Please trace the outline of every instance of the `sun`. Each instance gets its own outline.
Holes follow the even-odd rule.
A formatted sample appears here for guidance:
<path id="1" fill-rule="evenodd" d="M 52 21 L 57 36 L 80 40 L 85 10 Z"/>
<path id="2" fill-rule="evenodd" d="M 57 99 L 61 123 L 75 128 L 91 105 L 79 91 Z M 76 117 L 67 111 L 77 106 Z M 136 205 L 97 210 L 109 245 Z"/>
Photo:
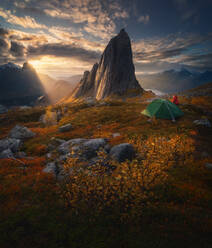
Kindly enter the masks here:
<path id="1" fill-rule="evenodd" d="M 42 64 L 44 64 L 39 60 L 32 60 L 28 61 L 29 63 L 30 64 L 37 70 L 40 70 L 42 68 Z"/>

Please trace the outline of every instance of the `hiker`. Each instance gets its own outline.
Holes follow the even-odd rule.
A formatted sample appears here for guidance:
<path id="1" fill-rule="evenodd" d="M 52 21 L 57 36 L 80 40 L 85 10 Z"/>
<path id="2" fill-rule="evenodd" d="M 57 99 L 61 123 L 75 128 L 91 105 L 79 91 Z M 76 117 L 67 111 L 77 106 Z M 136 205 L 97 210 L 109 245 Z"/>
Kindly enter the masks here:
<path id="1" fill-rule="evenodd" d="M 179 101 L 177 95 L 174 95 L 172 100 L 172 104 L 173 103 L 177 105 L 179 105 Z"/>

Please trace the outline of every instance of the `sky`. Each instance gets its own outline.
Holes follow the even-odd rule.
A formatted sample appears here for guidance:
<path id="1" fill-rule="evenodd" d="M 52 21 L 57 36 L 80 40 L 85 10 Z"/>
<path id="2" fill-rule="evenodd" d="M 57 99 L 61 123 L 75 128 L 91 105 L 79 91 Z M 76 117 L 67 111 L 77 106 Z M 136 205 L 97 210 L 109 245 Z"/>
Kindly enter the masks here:
<path id="1" fill-rule="evenodd" d="M 212 70 L 212 0 L 87 0 L 0 0 L 0 65 L 11 62 L 21 65 L 26 61 L 32 64 L 39 73 L 44 73 L 57 78 L 64 78 L 80 74 L 91 69 L 94 63 L 99 61 L 101 55 L 110 39 L 118 33 L 124 27 L 131 39 L 136 74 L 150 74 L 166 70 L 186 68 L 195 71 Z"/>

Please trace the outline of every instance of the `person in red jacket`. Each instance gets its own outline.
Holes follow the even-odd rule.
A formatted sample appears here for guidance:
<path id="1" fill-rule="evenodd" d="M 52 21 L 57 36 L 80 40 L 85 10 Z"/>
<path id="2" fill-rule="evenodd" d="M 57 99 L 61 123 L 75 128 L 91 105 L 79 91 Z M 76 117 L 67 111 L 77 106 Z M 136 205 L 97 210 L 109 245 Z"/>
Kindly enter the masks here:
<path id="1" fill-rule="evenodd" d="M 177 95 L 174 95 L 172 101 L 174 104 L 179 105 L 179 101 Z"/>

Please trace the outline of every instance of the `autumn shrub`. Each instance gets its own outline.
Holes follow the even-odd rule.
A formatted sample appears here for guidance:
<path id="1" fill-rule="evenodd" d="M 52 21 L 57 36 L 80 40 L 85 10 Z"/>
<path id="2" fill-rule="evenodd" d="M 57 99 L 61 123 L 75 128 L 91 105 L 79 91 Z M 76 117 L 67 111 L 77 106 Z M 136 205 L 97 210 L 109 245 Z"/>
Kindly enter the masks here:
<path id="1" fill-rule="evenodd" d="M 143 138 L 135 139 L 130 141 L 136 147 L 137 155 L 133 161 L 127 161 L 120 164 L 116 162 L 107 160 L 107 155 L 100 151 L 101 161 L 95 166 L 87 167 L 76 159 L 70 159 L 64 167 L 70 175 L 66 178 L 65 182 L 61 183 L 61 192 L 67 204 L 74 212 L 83 216 L 88 214 L 92 218 L 100 215 L 107 216 L 124 220 L 129 220 L 136 219 L 142 216 L 143 210 L 149 206 L 157 203 L 160 199 L 160 192 L 158 189 L 166 186 L 169 178 L 169 171 L 176 166 L 184 166 L 192 160 L 192 153 L 194 149 L 193 140 L 186 136 L 182 135 L 176 135 L 172 137 L 160 137 L 152 136 L 148 138 Z M 105 161 L 108 161 L 106 166 Z"/>

